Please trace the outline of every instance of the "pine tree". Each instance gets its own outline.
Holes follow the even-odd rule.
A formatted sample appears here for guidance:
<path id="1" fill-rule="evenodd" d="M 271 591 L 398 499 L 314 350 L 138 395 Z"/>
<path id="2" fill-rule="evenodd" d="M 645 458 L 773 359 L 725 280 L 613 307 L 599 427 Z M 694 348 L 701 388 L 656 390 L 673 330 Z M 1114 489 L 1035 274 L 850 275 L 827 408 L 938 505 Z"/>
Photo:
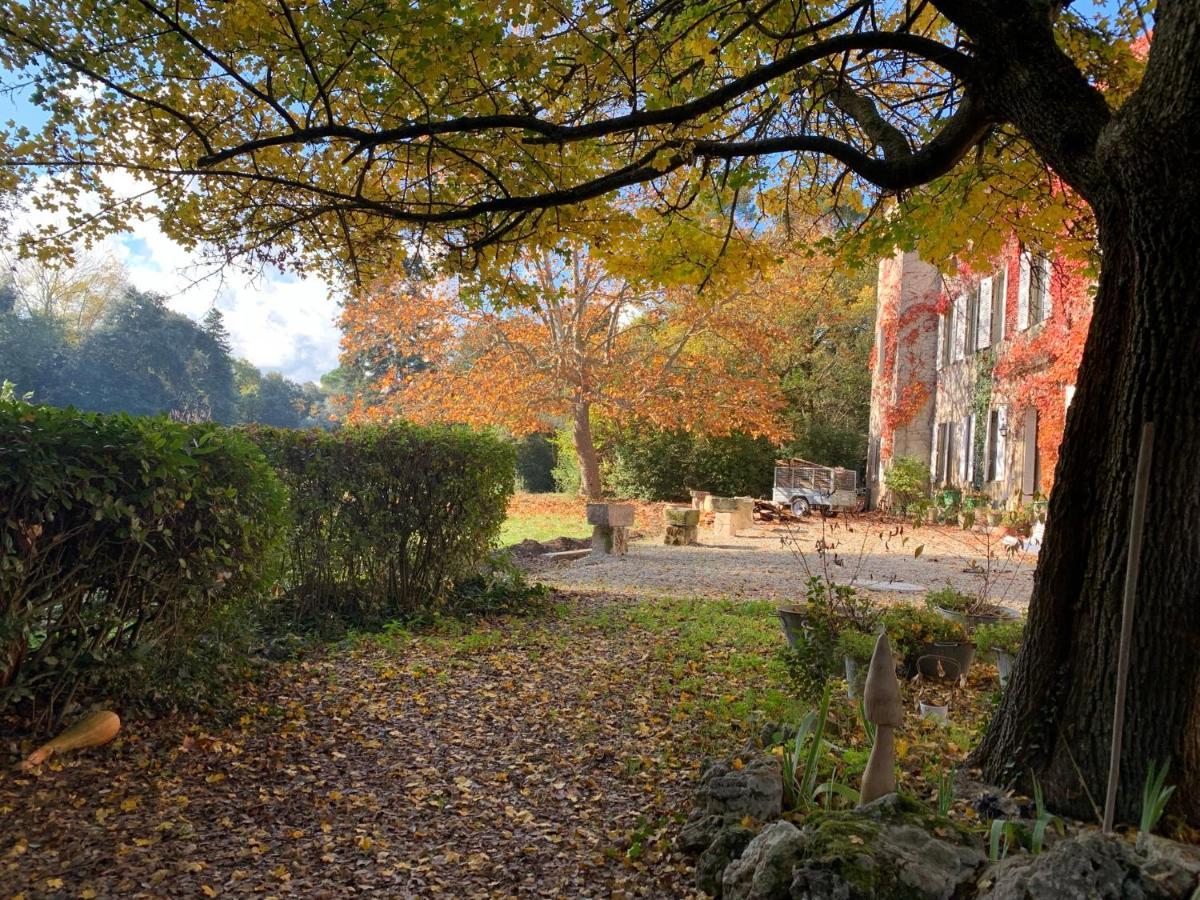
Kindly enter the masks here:
<path id="1" fill-rule="evenodd" d="M 224 323 L 223 313 L 214 305 L 207 311 L 202 320 L 203 329 L 215 342 L 225 354 L 231 353 L 232 345 L 229 333 Z"/>

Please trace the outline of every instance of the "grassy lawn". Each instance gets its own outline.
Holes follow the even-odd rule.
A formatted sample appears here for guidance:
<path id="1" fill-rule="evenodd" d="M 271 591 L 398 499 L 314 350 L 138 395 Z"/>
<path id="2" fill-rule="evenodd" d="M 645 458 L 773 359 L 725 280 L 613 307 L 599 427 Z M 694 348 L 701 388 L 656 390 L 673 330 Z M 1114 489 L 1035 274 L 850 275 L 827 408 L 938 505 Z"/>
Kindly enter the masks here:
<path id="1" fill-rule="evenodd" d="M 583 538 L 590 535 L 592 529 L 586 524 L 583 500 L 577 496 L 565 494 L 517 494 L 509 505 L 508 517 L 503 526 L 500 537 L 500 546 L 508 546 L 527 539 L 543 542 L 559 537 Z"/>

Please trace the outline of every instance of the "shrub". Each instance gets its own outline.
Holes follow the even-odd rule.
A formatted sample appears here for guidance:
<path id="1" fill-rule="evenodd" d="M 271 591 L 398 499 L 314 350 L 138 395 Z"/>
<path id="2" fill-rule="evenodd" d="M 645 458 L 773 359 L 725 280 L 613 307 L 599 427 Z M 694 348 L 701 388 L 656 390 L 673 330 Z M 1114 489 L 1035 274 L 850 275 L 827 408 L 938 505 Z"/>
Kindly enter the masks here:
<path id="1" fill-rule="evenodd" d="M 434 612 L 448 604 L 455 585 L 478 574 L 497 538 L 514 485 L 515 452 L 511 443 L 493 435 L 444 426 L 424 427 L 401 423 L 387 426 L 356 427 L 327 432 L 248 427 L 246 432 L 264 451 L 290 491 L 292 521 L 284 555 L 286 573 L 282 586 L 282 609 L 296 625 L 324 630 L 348 626 L 374 627 L 392 619 L 405 619 Z"/>
<path id="2" fill-rule="evenodd" d="M 738 432 L 726 435 L 701 435 L 681 429 L 664 430 L 642 423 L 619 426 L 603 421 L 598 430 L 605 464 L 605 488 L 614 495 L 649 500 L 688 500 L 690 489 L 705 490 L 719 496 L 768 496 L 771 490 L 776 450 L 769 441 Z"/>
<path id="3" fill-rule="evenodd" d="M 924 645 L 936 642 L 954 642 L 967 640 L 965 629 L 961 624 L 946 618 L 928 609 L 904 604 L 898 604 L 887 609 L 883 616 L 883 622 L 897 660 L 910 664 L 915 662 Z"/>
<path id="4" fill-rule="evenodd" d="M 139 655 L 165 661 L 185 652 L 202 629 L 251 599 L 266 585 L 282 522 L 284 492 L 259 451 L 243 437 L 212 424 L 184 425 L 162 419 L 86 413 L 5 401 L 0 402 L 0 651 L 0 702 L 30 700 L 43 724 L 55 721 L 84 683 L 113 680 L 123 665 Z"/>
<path id="5" fill-rule="evenodd" d="M 978 649 L 984 653 L 998 650 L 1014 657 L 1019 649 L 1023 636 L 1025 624 L 1024 620 L 1013 620 L 1015 621 L 983 625 L 974 630 L 972 638 Z"/>
<path id="6" fill-rule="evenodd" d="M 903 512 L 909 505 L 928 495 L 930 475 L 928 465 L 919 458 L 911 456 L 902 456 L 894 459 L 885 474 L 885 484 L 892 497 L 892 507 Z"/>
<path id="7" fill-rule="evenodd" d="M 531 493 L 541 493 L 555 491 L 554 471 L 555 461 L 555 450 L 552 434 L 534 433 L 516 441 L 516 468 L 517 480 L 520 490 Z"/>
<path id="8" fill-rule="evenodd" d="M 551 473 L 555 491 L 577 496 L 581 491 L 582 477 L 578 456 L 575 449 L 572 428 L 559 429 L 550 439 L 554 452 L 554 461 Z"/>
<path id="9" fill-rule="evenodd" d="M 846 657 L 860 664 L 868 664 L 872 658 L 877 638 L 875 634 L 868 634 L 851 630 L 846 630 L 839 635 L 838 642 L 839 651 Z"/>
<path id="10" fill-rule="evenodd" d="M 978 598 L 958 590 L 948 583 L 944 587 L 937 590 L 928 592 L 925 597 L 925 604 L 930 609 L 942 608 L 948 610 L 961 613 L 973 612 L 978 605 Z"/>

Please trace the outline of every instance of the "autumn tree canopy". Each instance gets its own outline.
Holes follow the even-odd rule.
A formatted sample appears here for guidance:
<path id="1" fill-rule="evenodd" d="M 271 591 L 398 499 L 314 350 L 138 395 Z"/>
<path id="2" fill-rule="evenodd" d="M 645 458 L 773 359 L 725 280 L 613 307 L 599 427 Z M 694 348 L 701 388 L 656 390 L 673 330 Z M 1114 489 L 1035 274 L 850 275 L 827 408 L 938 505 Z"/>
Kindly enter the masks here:
<path id="1" fill-rule="evenodd" d="M 736 430 L 779 437 L 783 399 L 770 367 L 770 350 L 778 332 L 763 327 L 748 290 L 716 282 L 709 291 L 659 285 L 614 274 L 584 246 L 565 246 L 522 256 L 511 264 L 502 288 L 490 289 L 458 279 L 425 280 L 402 274 L 385 279 L 347 303 L 342 319 L 346 354 L 399 361 L 374 371 L 372 383 L 358 395 L 353 418 L 360 420 L 395 417 L 503 426 L 519 434 L 545 430 L 563 419 L 571 423 L 587 496 L 600 497 L 599 465 L 590 427 L 593 412 L 718 435 Z"/>
<path id="2" fill-rule="evenodd" d="M 1057 0 L 737 0 L 717 5 L 665 0 L 595 4 L 426 2 L 402 6 L 380 0 L 84 0 L 0 3 L 0 64 L 46 113 L 45 124 L 5 134 L 6 188 L 29 188 L 37 204 L 62 211 L 61 225 L 25 244 L 49 254 L 81 235 L 119 230 L 133 213 L 156 214 L 170 235 L 228 256 L 320 267 L 363 282 L 386 270 L 420 238 L 437 238 L 454 252 L 446 261 L 489 276 L 521 252 L 554 247 L 568 234 L 606 240 L 606 252 L 644 238 L 668 211 L 674 223 L 723 211 L 731 233 L 746 224 L 746 204 L 785 223 L 812 188 L 832 189 L 834 208 L 865 207 L 878 195 L 933 185 L 947 211 L 981 185 L 965 173 L 989 159 L 1027 161 L 1041 184 L 1048 169 L 1090 207 L 1103 266 L 1056 477 L 1025 647 L 978 761 L 991 779 L 1036 772 L 1051 805 L 1084 815 L 1105 776 L 1112 719 L 1096 719 L 1111 697 L 1130 482 L 1142 423 L 1156 422 L 1160 452 L 1153 469 L 1132 677 L 1120 799 L 1121 814 L 1134 817 L 1146 758 L 1179 759 L 1177 803 L 1192 822 L 1200 822 L 1200 612 L 1200 566 L 1193 536 L 1200 533 L 1200 396 L 1190 387 L 1200 380 L 1200 306 L 1193 299 L 1200 273 L 1200 0 L 1117 3 L 1104 19 Z M 672 275 L 703 278 L 706 262 L 663 230 Z M 1154 31 L 1144 71 L 1132 63 L 1131 38 Z M 1022 219 L 1039 199 L 1005 180 Z M 718 231 L 696 246 L 708 255 L 727 245 Z M 635 185 L 654 197 L 650 204 L 632 202 Z"/>

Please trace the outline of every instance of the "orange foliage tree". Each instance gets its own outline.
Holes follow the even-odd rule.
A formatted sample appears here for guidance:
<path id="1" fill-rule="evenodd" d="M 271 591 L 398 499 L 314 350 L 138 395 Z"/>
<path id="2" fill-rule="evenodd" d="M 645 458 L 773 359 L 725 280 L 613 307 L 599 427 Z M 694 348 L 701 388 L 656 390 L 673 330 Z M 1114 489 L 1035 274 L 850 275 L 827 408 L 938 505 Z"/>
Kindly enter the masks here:
<path id="1" fill-rule="evenodd" d="M 636 417 L 660 427 L 682 427 L 716 435 L 738 430 L 777 438 L 782 436 L 781 415 L 784 401 L 769 361 L 770 342 L 776 337 L 747 295 L 748 288 L 711 281 L 704 290 L 644 283 L 614 273 L 585 246 L 562 247 L 523 254 L 508 267 L 507 277 L 486 287 L 456 280 L 424 280 L 402 275 L 385 278 L 347 304 L 342 317 L 343 350 L 349 357 L 387 359 L 354 400 L 350 421 L 404 417 L 416 420 L 502 426 L 518 434 L 542 430 L 565 418 L 571 422 L 585 495 L 601 497 L 599 462 L 592 436 L 593 412 L 617 418 Z"/>

